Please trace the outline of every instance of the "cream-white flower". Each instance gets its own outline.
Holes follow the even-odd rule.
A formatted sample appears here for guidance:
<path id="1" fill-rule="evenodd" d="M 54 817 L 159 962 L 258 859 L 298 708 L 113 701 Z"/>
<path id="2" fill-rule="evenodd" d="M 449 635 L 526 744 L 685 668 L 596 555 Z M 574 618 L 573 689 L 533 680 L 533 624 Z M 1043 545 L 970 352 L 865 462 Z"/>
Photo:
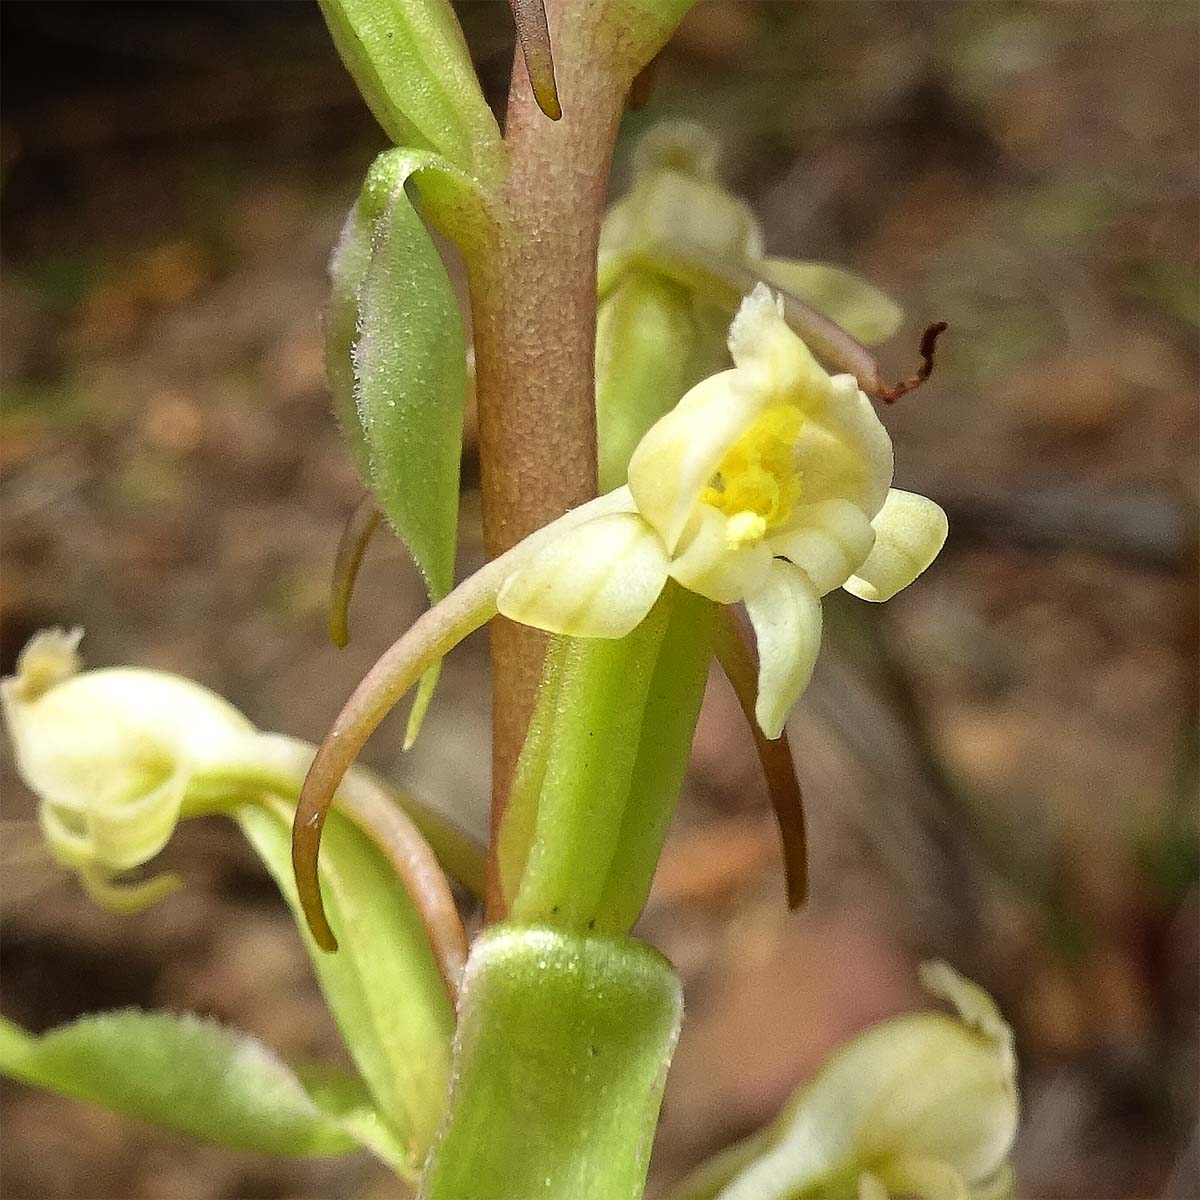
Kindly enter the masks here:
<path id="1" fill-rule="evenodd" d="M 648 431 L 631 456 L 627 486 L 610 494 L 604 515 L 582 523 L 564 517 L 562 530 L 520 561 L 499 592 L 498 611 L 514 620 L 556 633 L 582 637 L 622 637 L 644 619 L 669 579 L 720 604 L 744 602 L 758 641 L 760 666 L 757 719 L 768 737 L 779 737 L 788 712 L 810 679 L 820 643 L 820 597 L 839 586 L 866 600 L 885 601 L 911 582 L 934 560 L 947 535 L 946 515 L 931 499 L 892 488 L 892 443 L 868 399 L 850 375 L 829 376 L 785 322 L 777 299 L 761 284 L 743 303 L 730 329 L 729 344 L 735 367 L 702 381 Z"/>
<path id="2" fill-rule="evenodd" d="M 957 1016 L 926 1011 L 898 1017 L 874 1026 L 834 1051 L 810 1082 L 795 1094 L 773 1125 L 722 1156 L 676 1192 L 679 1197 L 705 1196 L 715 1200 L 886 1200 L 895 1197 L 918 1197 L 922 1200 L 1007 1200 L 1012 1194 L 1012 1171 L 1008 1162 L 1017 1128 L 1019 1111 L 1013 1036 L 988 993 L 941 962 L 924 964 L 920 976 L 928 991 L 955 1006 Z"/>
<path id="3" fill-rule="evenodd" d="M 202 686 L 165 673 L 124 668 L 80 672 L 77 651 L 81 631 L 48 630 L 36 635 L 20 654 L 16 675 L 0 683 L 0 698 L 22 780 L 40 798 L 39 820 L 49 848 L 61 863 L 76 870 L 91 894 L 112 907 L 137 908 L 158 898 L 171 882 L 164 877 L 142 884 L 118 883 L 120 875 L 145 864 L 162 849 L 173 833 L 195 773 L 243 744 L 254 728 L 238 711 Z"/>

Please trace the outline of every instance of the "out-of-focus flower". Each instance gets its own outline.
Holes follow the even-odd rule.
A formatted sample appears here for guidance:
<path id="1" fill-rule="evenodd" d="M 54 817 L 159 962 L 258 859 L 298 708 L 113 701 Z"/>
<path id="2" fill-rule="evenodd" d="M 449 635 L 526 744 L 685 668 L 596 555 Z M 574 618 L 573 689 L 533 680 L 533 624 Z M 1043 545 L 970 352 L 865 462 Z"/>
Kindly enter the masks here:
<path id="1" fill-rule="evenodd" d="M 197 772 L 227 756 L 255 730 L 238 711 L 207 689 L 178 677 L 152 671 L 122 668 L 81 672 L 77 649 L 83 631 L 47 630 L 35 636 L 18 657 L 17 674 L 0 683 L 0 698 L 22 780 L 40 799 L 39 820 L 51 852 L 63 864 L 76 870 L 91 894 L 110 907 L 133 909 L 152 902 L 176 885 L 174 878 L 163 876 L 141 883 L 124 883 L 119 877 L 144 865 L 165 846 L 183 812 L 189 787 Z"/>
<path id="2" fill-rule="evenodd" d="M 721 183 L 718 173 L 718 145 L 707 129 L 690 122 L 666 122 L 649 130 L 636 148 L 633 187 L 609 209 L 602 228 L 599 258 L 599 291 L 602 303 L 630 274 L 652 274 L 684 284 L 697 304 L 711 303 L 731 315 L 715 285 L 724 268 L 738 268 L 813 305 L 860 340 L 871 345 L 895 334 L 903 315 L 898 305 L 852 272 L 824 263 L 765 256 L 762 230 L 750 206 Z"/>
<path id="3" fill-rule="evenodd" d="M 893 1197 L 918 1197 L 922 1200 L 1003 1200 L 1013 1192 L 1008 1158 L 1019 1121 L 1013 1036 L 988 994 L 941 962 L 923 965 L 921 978 L 929 992 L 954 1004 L 958 1017 L 926 1011 L 882 1022 L 836 1050 L 812 1080 L 795 1095 L 773 1126 L 709 1164 L 675 1193 L 672 1200 L 886 1200 Z"/>
<path id="4" fill-rule="evenodd" d="M 760 662 L 756 717 L 767 736 L 778 737 L 790 708 L 808 683 L 820 645 L 821 596 L 839 586 L 868 601 L 886 601 L 928 567 L 944 542 L 948 526 L 942 509 L 924 497 L 892 488 L 892 445 L 869 400 L 850 375 L 829 376 L 785 322 L 775 297 L 761 284 L 744 302 L 729 331 L 729 348 L 736 366 L 700 382 L 641 439 L 630 460 L 627 487 L 612 492 L 607 513 L 582 523 L 563 517 L 562 532 L 522 558 L 499 592 L 498 611 L 514 620 L 552 632 L 580 637 L 622 638 L 646 616 L 669 579 L 721 605 L 744 602 L 758 641 Z"/>
<path id="5" fill-rule="evenodd" d="M 695 383 L 729 365 L 725 339 L 728 324 L 743 295 L 759 280 L 793 295 L 867 345 L 883 340 L 895 333 L 903 316 L 897 304 L 851 272 L 827 264 L 765 257 L 761 229 L 749 205 L 722 185 L 717 172 L 718 148 L 713 136 L 701 127 L 687 122 L 666 122 L 648 130 L 635 150 L 633 187 L 609 209 L 602 228 L 599 257 L 596 368 L 600 482 L 603 491 L 623 483 L 630 454 L 645 431 Z"/>

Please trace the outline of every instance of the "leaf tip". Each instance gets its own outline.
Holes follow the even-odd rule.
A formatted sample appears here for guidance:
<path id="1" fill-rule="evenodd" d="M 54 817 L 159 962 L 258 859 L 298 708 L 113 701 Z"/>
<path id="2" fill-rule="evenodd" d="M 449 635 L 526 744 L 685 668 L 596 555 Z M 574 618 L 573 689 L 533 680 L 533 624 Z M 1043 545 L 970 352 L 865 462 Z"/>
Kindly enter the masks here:
<path id="1" fill-rule="evenodd" d="M 519 42 L 535 100 L 543 114 L 554 122 L 562 118 L 562 110 L 557 89 L 552 49 L 545 8 L 543 0 L 510 0 Z"/>

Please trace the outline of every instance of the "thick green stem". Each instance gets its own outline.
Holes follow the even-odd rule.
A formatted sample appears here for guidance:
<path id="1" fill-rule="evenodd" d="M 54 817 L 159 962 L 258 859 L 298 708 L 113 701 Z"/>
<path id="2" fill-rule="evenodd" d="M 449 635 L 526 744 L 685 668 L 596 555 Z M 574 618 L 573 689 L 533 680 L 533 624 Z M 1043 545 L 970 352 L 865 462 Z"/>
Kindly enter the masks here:
<path id="1" fill-rule="evenodd" d="M 565 648 L 529 847 L 511 913 L 515 922 L 557 924 L 578 929 L 593 926 L 617 848 L 642 733 L 647 698 L 678 589 L 668 588 L 650 615 L 627 637 L 620 639 L 569 639 Z"/>

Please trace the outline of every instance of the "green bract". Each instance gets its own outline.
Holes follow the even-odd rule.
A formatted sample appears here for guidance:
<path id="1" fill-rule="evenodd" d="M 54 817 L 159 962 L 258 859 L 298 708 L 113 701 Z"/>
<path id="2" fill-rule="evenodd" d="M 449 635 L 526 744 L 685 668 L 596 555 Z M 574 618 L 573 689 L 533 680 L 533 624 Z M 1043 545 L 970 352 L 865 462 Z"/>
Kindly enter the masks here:
<path id="1" fill-rule="evenodd" d="M 419 182 L 430 220 L 467 244 L 485 220 L 483 199 L 472 181 L 434 154 L 398 149 L 381 155 L 372 167 L 330 264 L 333 287 L 326 342 L 326 361 L 336 409 L 360 469 L 380 507 L 410 549 L 435 600 L 446 594 L 453 583 L 463 411 L 466 389 L 466 339 L 457 301 L 444 265 L 405 188 L 411 177 Z"/>
<path id="2" fill-rule="evenodd" d="M 319 951 L 304 928 L 291 867 L 291 807 L 278 802 L 267 805 L 242 807 L 236 815 L 240 826 L 272 874 L 296 916 L 325 995 L 351 1055 L 374 1099 L 405 1151 L 409 1171 L 416 1173 L 440 1121 L 449 1074 L 454 1016 L 423 929 L 407 895 L 376 848 L 336 812 L 329 817 L 321 861 L 321 881 L 330 920 L 340 941 L 337 955 Z"/>
<path id="3" fill-rule="evenodd" d="M 560 638 L 552 647 L 538 705 L 520 762 L 500 841 L 501 881 L 513 920 L 625 934 L 643 909 L 686 767 L 711 655 L 712 604 L 670 587 L 652 614 L 623 640 Z"/>
<path id="4" fill-rule="evenodd" d="M 671 965 L 649 946 L 633 941 L 540 928 L 494 927 L 482 933 L 473 945 L 464 982 L 455 1043 L 454 1078 L 446 1123 L 427 1165 L 420 1194 L 423 1200 L 561 1200 L 637 1200 L 641 1197 L 666 1073 L 682 1017 L 682 991 Z"/>
<path id="5" fill-rule="evenodd" d="M 338 51 L 377 120 L 395 144 L 436 150 L 460 168 L 493 177 L 503 168 L 505 153 L 497 124 L 481 92 L 461 30 L 448 0 L 320 0 L 321 8 Z"/>
<path id="6" fill-rule="evenodd" d="M 407 545 L 423 575 L 432 601 L 442 598 L 452 587 L 456 541 L 463 412 L 467 385 L 466 338 L 457 300 L 443 262 L 405 188 L 411 178 L 421 183 L 426 213 L 437 227 L 464 247 L 474 247 L 488 219 L 482 193 L 474 181 L 438 155 L 412 149 L 382 153 L 372 166 L 331 261 L 332 292 L 326 332 L 326 365 L 335 407 L 359 471 L 385 515 Z M 440 670 L 434 666 L 423 681 L 410 718 L 409 742 L 415 737 Z"/>

